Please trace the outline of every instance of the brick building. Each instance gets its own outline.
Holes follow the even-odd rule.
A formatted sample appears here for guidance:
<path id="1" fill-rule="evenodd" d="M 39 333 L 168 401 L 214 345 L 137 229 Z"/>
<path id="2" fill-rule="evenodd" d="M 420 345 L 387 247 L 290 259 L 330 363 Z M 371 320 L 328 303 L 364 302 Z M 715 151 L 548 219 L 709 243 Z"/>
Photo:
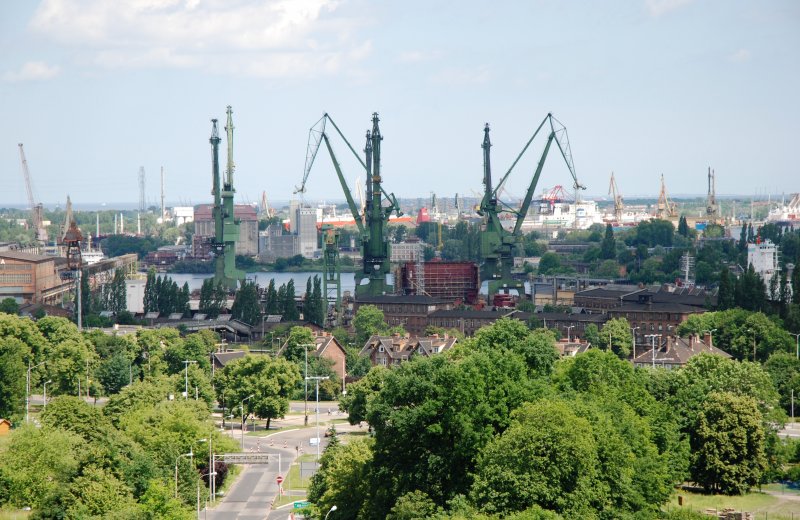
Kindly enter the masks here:
<path id="1" fill-rule="evenodd" d="M 445 335 L 441 336 L 437 335 L 429 336 L 412 337 L 408 335 L 403 336 L 396 334 L 392 336 L 381 336 L 375 335 L 370 337 L 358 355 L 369 357 L 372 366 L 393 366 L 409 360 L 416 356 L 429 357 L 443 352 L 453 347 L 458 340 L 454 337 Z"/>
<path id="2" fill-rule="evenodd" d="M 239 240 L 236 244 L 235 253 L 239 255 L 254 256 L 258 254 L 258 218 L 255 209 L 249 205 L 234 205 L 234 217 L 240 221 L 239 232 Z M 202 258 L 208 256 L 208 241 L 215 236 L 214 221 L 212 212 L 213 204 L 203 204 L 195 207 L 194 211 L 195 233 L 193 240 L 193 256 Z"/>
<path id="3" fill-rule="evenodd" d="M 443 299 L 420 295 L 382 295 L 378 296 L 364 296 L 357 299 L 354 304 L 354 314 L 361 305 L 372 305 L 383 311 L 385 322 L 390 326 L 401 326 L 410 334 L 419 336 L 424 335 L 428 322 L 429 315 L 439 310 L 448 310 L 452 308 L 452 302 Z"/>

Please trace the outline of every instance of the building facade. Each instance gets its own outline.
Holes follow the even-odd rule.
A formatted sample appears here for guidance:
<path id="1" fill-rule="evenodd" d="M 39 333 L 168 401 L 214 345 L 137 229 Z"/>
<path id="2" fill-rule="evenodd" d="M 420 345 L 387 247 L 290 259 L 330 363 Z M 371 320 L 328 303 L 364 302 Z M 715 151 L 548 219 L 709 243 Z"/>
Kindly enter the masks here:
<path id="1" fill-rule="evenodd" d="M 236 244 L 235 253 L 239 255 L 254 256 L 258 254 L 258 218 L 255 209 L 249 205 L 234 205 L 234 217 L 240 221 L 239 232 L 239 240 Z M 212 211 L 214 205 L 204 204 L 194 207 L 195 233 L 194 237 L 195 247 L 195 256 L 207 256 L 197 252 L 207 252 L 208 246 L 202 246 L 215 236 L 214 221 Z"/>
<path id="2" fill-rule="evenodd" d="M 74 281 L 61 279 L 61 273 L 66 267 L 66 259 L 62 258 L 10 251 L 2 251 L 0 255 L 0 299 L 11 298 L 21 304 L 26 303 L 34 303 L 57 304 L 61 302 L 65 294 L 74 289 Z"/>
<path id="3" fill-rule="evenodd" d="M 383 295 L 379 296 L 369 296 L 359 297 L 354 304 L 354 314 L 361 305 L 373 305 L 383 312 L 386 323 L 390 326 L 400 326 L 413 335 L 423 335 L 428 324 L 428 316 L 438 310 L 448 310 L 452 308 L 452 302 L 445 300 L 428 296 L 415 295 L 411 296 L 397 295 Z"/>

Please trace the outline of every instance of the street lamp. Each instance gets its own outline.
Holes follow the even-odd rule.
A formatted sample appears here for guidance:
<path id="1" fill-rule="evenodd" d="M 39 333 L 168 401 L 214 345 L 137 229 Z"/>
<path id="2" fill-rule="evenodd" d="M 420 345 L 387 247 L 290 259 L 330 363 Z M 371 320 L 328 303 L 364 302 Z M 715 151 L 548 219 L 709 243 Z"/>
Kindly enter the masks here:
<path id="1" fill-rule="evenodd" d="M 43 408 L 46 409 L 47 401 L 47 394 L 46 389 L 48 384 L 52 382 L 52 380 L 49 380 L 44 383 L 43 388 L 44 386 L 43 397 Z"/>
<path id="2" fill-rule="evenodd" d="M 308 373 L 308 347 L 314 347 L 316 344 L 301 344 L 297 346 L 303 347 L 305 356 L 305 362 L 304 385 L 304 426 L 308 426 L 307 396 L 308 388 L 307 389 Z"/>
<path id="3" fill-rule="evenodd" d="M 652 367 L 655 368 L 655 338 L 658 337 L 660 338 L 662 336 L 659 334 L 648 334 L 650 335 L 645 335 L 645 338 L 650 338 L 651 340 L 651 344 L 652 350 L 651 348 Z"/>
<path id="4" fill-rule="evenodd" d="M 255 395 L 253 394 L 252 394 L 247 397 L 243 399 L 242 399 L 241 403 L 242 417 L 241 440 L 241 450 L 244 451 L 244 433 L 245 417 L 244 402 L 247 401 Z"/>
<path id="5" fill-rule="evenodd" d="M 45 364 L 45 362 L 42 362 L 34 366 L 31 366 L 30 360 L 28 364 L 26 383 L 26 423 L 29 422 L 29 416 L 30 394 L 30 389 L 31 371 L 36 368 Z"/>
<path id="6" fill-rule="evenodd" d="M 792 335 L 796 337 L 796 356 L 799 360 L 800 358 L 800 334 L 790 333 L 788 334 Z"/>
<path id="7" fill-rule="evenodd" d="M 575 327 L 575 325 L 570 325 L 566 327 L 568 335 L 568 337 L 567 339 L 569 344 L 571 338 L 570 335 L 570 333 L 571 329 Z"/>
<path id="8" fill-rule="evenodd" d="M 183 362 L 185 366 L 185 389 L 184 396 L 185 400 L 188 399 L 188 368 L 189 364 L 196 363 L 198 362 L 195 360 L 184 360 Z"/>
<path id="9" fill-rule="evenodd" d="M 636 326 L 638 327 L 633 327 L 631 328 L 632 336 L 632 360 L 636 359 L 636 331 L 640 329 L 640 327 Z"/>
<path id="10" fill-rule="evenodd" d="M 325 520 L 327 520 L 327 519 L 331 512 L 338 510 L 336 505 L 332 505 L 330 509 L 327 513 L 325 517 Z"/>
<path id="11" fill-rule="evenodd" d="M 175 467 L 175 493 L 174 495 L 176 499 L 178 496 L 178 462 L 181 457 L 186 457 L 193 458 L 194 455 L 190 447 L 189 453 L 180 455 L 176 458 Z"/>
<path id="12" fill-rule="evenodd" d="M 317 455 L 317 461 L 320 457 L 320 443 L 319 420 L 319 382 L 322 380 L 327 380 L 330 378 L 327 376 L 322 377 L 320 376 L 314 376 L 312 377 L 306 377 L 306 380 L 313 379 L 316 383 L 316 433 Z"/>

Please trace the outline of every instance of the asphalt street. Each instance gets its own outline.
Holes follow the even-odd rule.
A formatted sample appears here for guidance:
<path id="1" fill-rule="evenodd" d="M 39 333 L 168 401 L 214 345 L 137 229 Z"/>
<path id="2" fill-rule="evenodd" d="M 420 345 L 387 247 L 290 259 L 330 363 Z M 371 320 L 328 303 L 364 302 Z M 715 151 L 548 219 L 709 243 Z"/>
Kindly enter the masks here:
<path id="1" fill-rule="evenodd" d="M 265 436 L 244 435 L 244 451 L 280 455 L 280 469 L 276 459 L 265 465 L 246 465 L 235 483 L 225 497 L 219 497 L 216 506 L 200 512 L 202 517 L 211 520 L 237 520 L 290 519 L 293 509 L 291 504 L 272 510 L 272 502 L 278 495 L 279 490 L 276 478 L 279 473 L 285 477 L 299 453 L 298 447 L 306 453 L 314 452 L 317 447 L 309 445 L 310 439 L 316 437 L 316 415 L 314 411 L 316 403 L 309 403 L 309 416 L 308 427 L 304 426 L 304 415 L 289 415 L 284 419 L 272 421 L 272 429 L 289 428 L 282 431 L 270 434 L 262 430 Z M 319 428 L 321 440 L 320 453 L 328 443 L 323 434 L 330 420 L 347 418 L 344 414 L 337 414 L 338 403 L 320 403 Z M 292 402 L 290 408 L 292 412 L 303 412 L 304 402 Z M 344 424 L 337 424 L 337 431 L 359 430 L 359 428 Z M 242 439 L 240 430 L 237 424 L 231 434 L 238 442 Z"/>

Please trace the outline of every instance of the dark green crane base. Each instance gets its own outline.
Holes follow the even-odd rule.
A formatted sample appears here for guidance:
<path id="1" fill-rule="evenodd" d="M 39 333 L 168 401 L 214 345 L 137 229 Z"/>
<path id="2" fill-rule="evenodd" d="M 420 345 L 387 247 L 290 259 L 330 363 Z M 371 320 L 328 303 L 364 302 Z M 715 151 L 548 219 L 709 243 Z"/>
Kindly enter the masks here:
<path id="1" fill-rule="evenodd" d="M 339 326 L 341 321 L 341 270 L 339 258 L 339 250 L 340 232 L 333 226 L 329 224 L 321 225 L 321 238 L 323 253 L 323 297 L 325 298 L 326 310 L 326 325 L 332 328 Z M 331 313 L 329 311 L 331 301 L 333 301 L 333 308 Z"/>
<path id="2" fill-rule="evenodd" d="M 227 136 L 227 169 L 224 181 L 220 187 L 219 150 L 220 139 L 218 132 L 216 119 L 212 119 L 212 134 L 210 140 L 212 151 L 212 193 L 214 197 L 214 204 L 212 210 L 215 227 L 215 235 L 210 247 L 215 255 L 215 269 L 214 280 L 215 284 L 220 283 L 229 290 L 235 291 L 240 281 L 245 280 L 245 273 L 235 267 L 235 246 L 239 239 L 239 230 L 240 222 L 234 217 L 234 198 L 235 190 L 233 184 L 234 163 L 233 158 L 233 136 L 232 109 L 228 105 L 226 130 Z"/>
<path id="3" fill-rule="evenodd" d="M 355 296 L 374 296 L 393 293 L 394 289 L 392 285 L 386 283 L 386 275 L 391 272 L 390 261 L 390 244 L 386 232 L 386 225 L 392 212 L 402 215 L 394 194 L 388 193 L 382 188 L 382 180 L 380 172 L 380 150 L 382 138 L 380 131 L 378 114 L 373 112 L 371 132 L 367 130 L 365 152 L 366 161 L 361 159 L 327 113 L 310 130 L 307 151 L 306 165 L 302 184 L 294 192 L 304 193 L 306 182 L 320 145 L 324 141 L 330 156 L 349 208 L 358 228 L 362 253 L 362 265 L 360 270 L 355 273 Z M 336 157 L 325 129 L 328 120 L 363 167 L 367 175 L 365 205 L 363 214 L 359 209 L 347 184 L 339 162 Z M 384 196 L 389 205 L 384 206 Z"/>
<path id="4" fill-rule="evenodd" d="M 524 294 L 524 282 L 514 279 L 511 273 L 515 251 L 521 243 L 521 226 L 527 214 L 551 145 L 555 141 L 574 181 L 575 191 L 586 188 L 577 181 L 566 128 L 551 115 L 546 116 L 498 184 L 493 188 L 491 173 L 489 125 L 485 124 L 483 144 L 484 195 L 477 213 L 483 217 L 480 235 L 481 281 L 488 281 L 488 292 L 490 302 L 494 294 L 501 291 L 517 290 L 520 295 Z M 550 130 L 545 147 L 527 191 L 519 209 L 515 209 L 499 201 L 499 192 L 507 180 L 509 175 L 540 131 L 548 121 Z M 503 227 L 500 215 L 503 211 L 516 216 L 513 230 L 509 231 Z"/>

